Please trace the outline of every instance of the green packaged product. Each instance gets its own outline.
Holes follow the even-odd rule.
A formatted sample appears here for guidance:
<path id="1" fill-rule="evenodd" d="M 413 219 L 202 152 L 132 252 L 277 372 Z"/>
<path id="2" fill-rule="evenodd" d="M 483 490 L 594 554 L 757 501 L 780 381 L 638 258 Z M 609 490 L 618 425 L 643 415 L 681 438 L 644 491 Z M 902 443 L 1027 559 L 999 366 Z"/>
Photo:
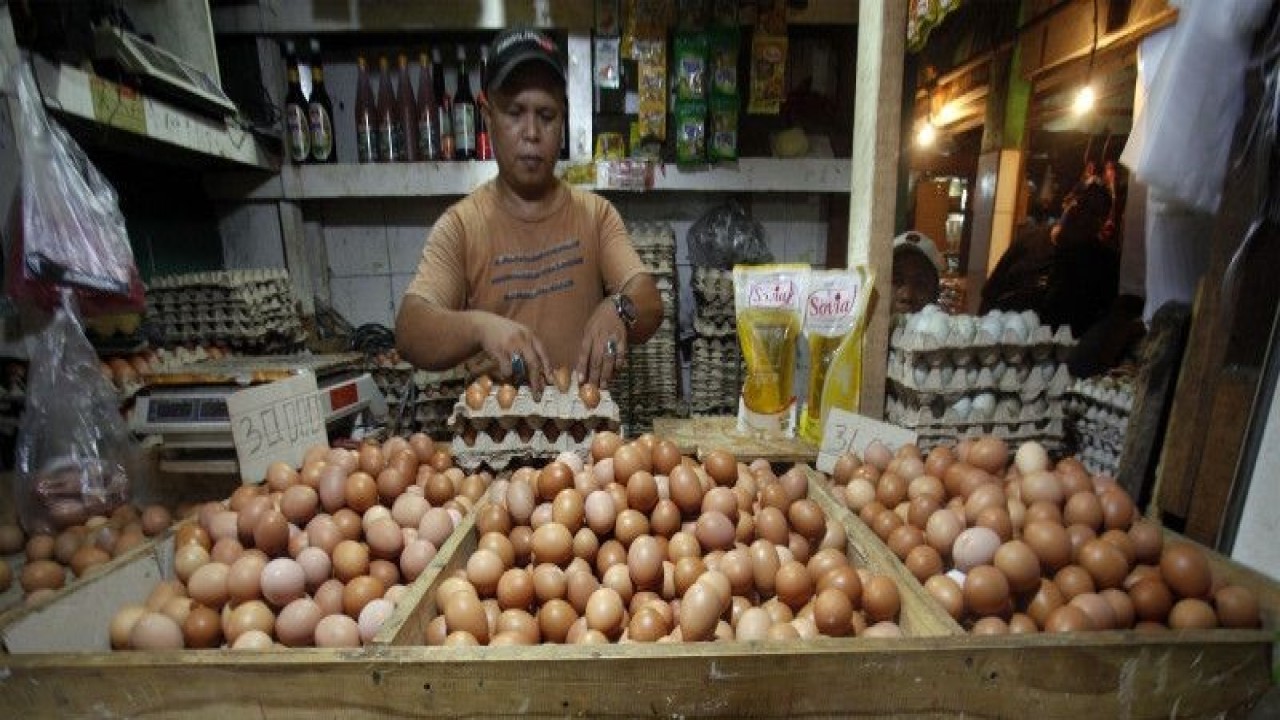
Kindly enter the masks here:
<path id="1" fill-rule="evenodd" d="M 704 163 L 706 159 L 707 113 L 707 105 L 705 101 L 698 100 L 694 101 L 677 101 L 675 110 L 677 163 L 683 165 Z"/>
<path id="2" fill-rule="evenodd" d="M 706 98 L 708 78 L 708 49 L 707 36 L 702 33 L 677 33 L 675 41 L 676 100 L 702 100 Z"/>
<path id="3" fill-rule="evenodd" d="M 738 95 L 738 73 L 740 38 L 737 29 L 719 29 L 710 34 L 709 48 L 710 72 L 710 90 L 712 96 L 733 97 Z"/>
<path id="4" fill-rule="evenodd" d="M 738 136 L 739 102 L 737 97 L 715 97 L 710 100 L 708 157 L 712 162 L 736 160 L 738 156 L 737 149 Z"/>

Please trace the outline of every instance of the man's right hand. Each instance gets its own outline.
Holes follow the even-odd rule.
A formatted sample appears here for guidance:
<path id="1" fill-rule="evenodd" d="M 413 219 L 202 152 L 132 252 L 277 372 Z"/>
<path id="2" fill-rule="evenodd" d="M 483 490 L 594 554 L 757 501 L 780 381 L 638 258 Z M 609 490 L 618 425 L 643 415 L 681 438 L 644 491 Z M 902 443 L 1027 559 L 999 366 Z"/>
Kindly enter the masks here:
<path id="1" fill-rule="evenodd" d="M 553 376 L 554 369 L 541 342 L 531 329 L 524 325 L 496 314 L 477 312 L 481 345 L 485 353 L 493 359 L 499 369 L 500 374 L 509 379 L 513 384 L 528 383 L 535 397 L 539 397 Z"/>

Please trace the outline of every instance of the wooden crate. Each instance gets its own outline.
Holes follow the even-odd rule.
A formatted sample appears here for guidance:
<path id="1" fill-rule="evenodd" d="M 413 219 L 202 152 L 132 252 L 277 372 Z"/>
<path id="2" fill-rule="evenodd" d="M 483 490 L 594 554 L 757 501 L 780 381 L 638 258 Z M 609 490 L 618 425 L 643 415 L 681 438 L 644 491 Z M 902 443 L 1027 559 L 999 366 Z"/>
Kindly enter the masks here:
<path id="1" fill-rule="evenodd" d="M 1122 631 L 1060 635 L 977 637 L 927 632 L 931 620 L 943 632 L 956 632 L 949 619 L 927 610 L 918 613 L 905 588 L 902 624 L 918 637 L 885 640 L 824 638 L 783 643 L 712 643 L 452 648 L 423 647 L 420 643 L 433 612 L 431 588 L 461 563 L 476 544 L 473 520 L 468 517 L 408 593 L 398 612 L 371 646 L 350 650 L 193 651 L 105 653 L 106 624 L 119 602 L 140 600 L 171 566 L 162 541 L 116 560 L 110 570 L 69 587 L 39 609 L 15 613 L 0 629 L 7 641 L 20 622 L 33 654 L 9 653 L 0 660 L 0 717 L 158 717 L 379 718 L 391 716 L 491 717 L 521 714 L 536 717 L 722 716 L 943 717 L 962 715 L 1021 718 L 1240 716 L 1272 685 L 1273 630 L 1146 633 Z M 1280 593 L 1274 583 L 1213 554 L 1214 571 L 1259 593 L 1268 628 L 1275 628 L 1280 611 Z M 898 561 L 861 526 L 846 521 L 855 561 L 881 573 Z M 59 642 L 61 636 L 96 646 L 73 651 Z M 56 607 L 74 602 L 80 613 Z"/>

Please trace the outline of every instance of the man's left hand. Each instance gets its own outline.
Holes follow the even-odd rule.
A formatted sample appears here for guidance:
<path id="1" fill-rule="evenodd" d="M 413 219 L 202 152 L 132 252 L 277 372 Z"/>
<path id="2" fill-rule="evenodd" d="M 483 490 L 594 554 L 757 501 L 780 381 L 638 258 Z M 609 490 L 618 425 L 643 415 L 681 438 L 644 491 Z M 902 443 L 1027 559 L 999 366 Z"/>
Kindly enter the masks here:
<path id="1" fill-rule="evenodd" d="M 625 325 L 615 309 L 611 299 L 607 298 L 595 309 L 584 330 L 584 336 L 575 368 L 581 381 L 592 383 L 602 389 L 606 389 L 618 370 L 624 366 L 627 348 L 627 335 Z"/>

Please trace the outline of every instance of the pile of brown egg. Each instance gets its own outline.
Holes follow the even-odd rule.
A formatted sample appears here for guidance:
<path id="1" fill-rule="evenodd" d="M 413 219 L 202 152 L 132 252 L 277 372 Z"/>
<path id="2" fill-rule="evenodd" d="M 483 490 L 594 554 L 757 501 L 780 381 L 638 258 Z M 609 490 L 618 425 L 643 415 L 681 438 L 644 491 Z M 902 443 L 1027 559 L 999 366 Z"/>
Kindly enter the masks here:
<path id="1" fill-rule="evenodd" d="M 19 524 L 0 525 L 0 556 L 12 556 L 25 549 L 25 561 L 19 573 L 25 603 L 30 606 L 40 603 L 66 584 L 69 570 L 72 577 L 79 578 L 94 572 L 110 560 L 144 543 L 147 538 L 160 534 L 171 525 L 171 513 L 161 505 L 152 505 L 140 510 L 132 505 L 120 505 L 109 516 L 96 515 L 69 526 L 54 534 L 37 533 L 27 537 Z M 0 592 L 8 591 L 13 579 L 13 569 L 8 561 L 0 561 Z"/>
<path id="2" fill-rule="evenodd" d="M 301 471 L 279 461 L 268 468 L 264 484 L 241 486 L 224 502 L 209 502 L 198 508 L 196 521 L 179 528 L 175 535 L 173 566 L 175 579 L 158 584 L 143 604 L 120 607 L 110 625 L 113 649 L 239 648 L 302 647 L 356 647 L 371 640 L 389 617 L 406 588 L 421 573 L 489 485 L 489 475 L 466 475 L 453 465 L 451 455 L 420 433 L 410 437 L 366 442 L 357 451 L 317 446 L 307 451 Z"/>
<path id="3" fill-rule="evenodd" d="M 849 454 L 838 459 L 831 478 L 849 508 L 873 529 L 947 613 L 977 634 L 1061 632 L 1134 628 L 1140 630 L 1259 626 L 1259 603 L 1251 589 L 1214 581 L 1205 552 L 1188 542 L 1166 542 L 1160 525 L 1141 518 L 1129 494 L 1107 475 L 1090 475 L 1074 457 L 1052 464 L 1044 448 L 1034 441 L 1021 444 L 1011 460 L 1007 443 L 996 437 L 982 437 L 931 450 L 925 458 L 913 444 L 900 448 L 896 454 L 875 443 L 860 458 Z"/>
<path id="4" fill-rule="evenodd" d="M 717 640 L 759 641 L 826 636 L 899 637 L 900 592 L 893 580 L 852 566 L 846 554 L 846 531 L 808 497 L 808 475 L 799 465 L 777 477 L 768 463 L 739 464 L 729 452 L 711 451 L 701 464 L 683 456 L 672 442 L 646 435 L 626 443 L 614 432 L 602 431 L 593 436 L 589 464 L 568 452 L 539 470 L 525 467 L 494 483 L 476 515 L 477 546 L 464 565 L 435 588 L 436 615 L 425 629 L 429 645 L 521 645 L 545 643 L 663 642 Z"/>

